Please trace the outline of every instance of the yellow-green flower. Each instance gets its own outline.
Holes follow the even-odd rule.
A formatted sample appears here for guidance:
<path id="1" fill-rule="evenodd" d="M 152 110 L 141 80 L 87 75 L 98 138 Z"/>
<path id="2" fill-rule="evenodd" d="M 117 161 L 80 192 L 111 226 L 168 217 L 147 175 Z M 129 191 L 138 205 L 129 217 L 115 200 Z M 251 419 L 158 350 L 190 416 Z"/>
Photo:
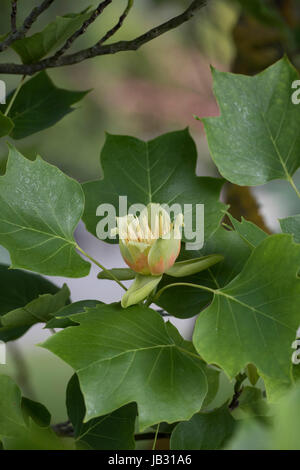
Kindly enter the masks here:
<path id="1" fill-rule="evenodd" d="M 178 214 L 173 222 L 171 222 L 170 216 L 166 210 L 158 204 L 151 203 L 140 213 L 139 217 L 130 214 L 116 219 L 118 227 L 113 231 L 114 234 L 118 233 L 120 239 L 119 243 L 121 253 L 125 261 L 130 268 L 139 274 L 157 276 L 161 275 L 173 266 L 179 254 L 181 245 L 181 228 L 183 224 L 183 214 Z"/>

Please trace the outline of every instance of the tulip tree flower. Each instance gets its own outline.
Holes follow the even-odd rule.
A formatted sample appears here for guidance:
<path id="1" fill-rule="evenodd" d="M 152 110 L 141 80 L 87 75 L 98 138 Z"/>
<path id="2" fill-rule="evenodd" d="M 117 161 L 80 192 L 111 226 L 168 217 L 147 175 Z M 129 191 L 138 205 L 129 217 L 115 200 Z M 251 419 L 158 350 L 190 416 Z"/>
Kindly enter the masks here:
<path id="1" fill-rule="evenodd" d="M 197 258 L 176 262 L 180 252 L 182 235 L 183 217 L 181 213 L 176 216 L 174 222 L 171 222 L 170 216 L 166 210 L 159 204 L 150 203 L 147 207 L 143 209 L 138 217 L 131 214 L 117 218 L 117 227 L 112 231 L 112 235 L 119 234 L 119 244 L 121 253 L 129 268 L 112 269 L 114 275 L 123 280 L 135 279 L 133 283 L 123 296 L 121 303 L 124 308 L 141 302 L 148 298 L 149 303 L 164 273 L 172 277 L 182 277 L 191 275 L 208 268 L 224 258 L 220 255 L 209 255 Z M 98 277 L 110 279 L 103 271 Z"/>
<path id="2" fill-rule="evenodd" d="M 179 254 L 181 245 L 181 228 L 183 224 L 183 215 L 178 213 L 173 224 L 171 221 L 170 216 L 166 210 L 158 204 L 151 203 L 145 208 L 138 217 L 131 214 L 117 218 L 118 227 L 113 232 L 114 234 L 118 233 L 120 240 L 120 251 L 127 265 L 135 272 L 144 275 L 160 276 L 173 266 Z"/>

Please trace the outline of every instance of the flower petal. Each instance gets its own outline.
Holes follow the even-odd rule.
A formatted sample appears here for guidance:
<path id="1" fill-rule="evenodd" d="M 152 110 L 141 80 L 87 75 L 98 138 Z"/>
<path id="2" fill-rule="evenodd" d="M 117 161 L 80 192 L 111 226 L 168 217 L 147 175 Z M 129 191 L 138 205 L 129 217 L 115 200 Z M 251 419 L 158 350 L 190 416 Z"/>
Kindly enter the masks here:
<path id="1" fill-rule="evenodd" d="M 152 275 L 158 275 L 162 274 L 173 266 L 179 254 L 181 245 L 181 240 L 177 238 L 163 239 L 160 238 L 153 244 L 149 252 L 148 259 L 148 263 L 150 271 Z"/>

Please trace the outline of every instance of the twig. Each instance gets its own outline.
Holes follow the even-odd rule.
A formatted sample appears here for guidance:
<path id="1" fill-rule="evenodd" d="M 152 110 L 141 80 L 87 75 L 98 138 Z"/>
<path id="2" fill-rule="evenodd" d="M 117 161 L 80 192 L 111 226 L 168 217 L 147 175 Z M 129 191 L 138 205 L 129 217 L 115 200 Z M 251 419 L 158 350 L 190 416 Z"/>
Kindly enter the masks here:
<path id="1" fill-rule="evenodd" d="M 62 437 L 74 437 L 74 429 L 70 421 L 65 421 L 67 422 L 59 423 L 57 424 L 52 426 L 53 431 L 59 436 Z"/>
<path id="2" fill-rule="evenodd" d="M 36 20 L 44 11 L 50 7 L 54 0 L 44 0 L 40 6 L 34 8 L 24 21 L 20 29 L 13 31 L 0 45 L 0 52 L 5 50 L 15 41 L 23 38 Z M 25 75 L 27 74 L 22 74 Z"/>
<path id="3" fill-rule="evenodd" d="M 247 377 L 247 374 L 243 373 L 245 374 L 238 374 L 236 378 L 236 382 L 234 388 L 234 394 L 232 400 L 229 405 L 229 409 L 232 411 L 238 407 L 239 405 L 239 398 L 243 390 L 242 384 Z"/>
<path id="4" fill-rule="evenodd" d="M 172 315 L 170 314 L 166 312 L 164 312 L 166 311 L 162 309 L 158 309 L 157 312 L 158 313 L 163 317 L 167 317 Z"/>
<path id="5" fill-rule="evenodd" d="M 112 0 L 103 0 L 93 12 L 89 18 L 83 23 L 80 29 L 76 31 L 73 35 L 69 37 L 63 46 L 54 54 L 53 59 L 57 59 L 61 56 L 68 50 L 78 37 L 79 37 L 86 32 L 87 28 L 99 17 L 107 6 L 112 3 Z"/>
<path id="6" fill-rule="evenodd" d="M 101 45 L 109 39 L 121 28 L 133 5 L 134 1 L 135 0 L 128 0 L 128 4 L 123 13 L 120 17 L 119 20 L 116 25 L 107 32 L 97 43 L 97 45 Z"/>
<path id="7" fill-rule="evenodd" d="M 16 25 L 17 11 L 17 1 L 19 0 L 12 0 L 11 20 L 11 32 L 14 33 L 15 33 L 17 29 Z"/>
<path id="8" fill-rule="evenodd" d="M 145 44 L 174 29 L 191 19 L 200 8 L 204 7 L 207 0 L 194 0 L 186 10 L 181 14 L 156 27 L 153 28 L 144 34 L 132 40 L 116 42 L 108 45 L 97 45 L 80 51 L 76 53 L 62 56 L 57 59 L 53 56 L 49 58 L 33 64 L 0 64 L 0 73 L 14 74 L 32 75 L 44 69 L 77 64 L 87 59 L 88 59 L 98 56 L 106 55 L 126 51 L 135 51 Z"/>

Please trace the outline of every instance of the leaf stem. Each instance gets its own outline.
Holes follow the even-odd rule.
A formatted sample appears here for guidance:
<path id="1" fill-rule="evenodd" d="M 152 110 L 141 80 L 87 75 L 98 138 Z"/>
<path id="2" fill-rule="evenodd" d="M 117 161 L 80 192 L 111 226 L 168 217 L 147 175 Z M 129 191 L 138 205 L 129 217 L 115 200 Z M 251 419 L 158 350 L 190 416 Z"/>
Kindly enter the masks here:
<path id="1" fill-rule="evenodd" d="M 9 113 L 14 103 L 16 98 L 19 93 L 22 86 L 26 77 L 24 74 L 20 81 L 18 86 L 15 91 L 8 105 L 4 114 L 4 116 L 8 116 Z"/>
<path id="2" fill-rule="evenodd" d="M 82 249 L 77 243 L 76 245 L 76 249 L 85 256 L 92 262 L 96 265 L 102 270 L 108 274 L 111 279 L 118 283 L 120 287 L 122 287 L 126 292 L 127 290 L 127 289 L 123 283 L 116 277 L 106 268 L 99 262 L 96 260 Z"/>
<path id="3" fill-rule="evenodd" d="M 152 450 L 155 450 L 157 441 L 158 434 L 160 425 L 160 422 L 157 426 L 154 439 L 153 443 Z"/>
<path id="4" fill-rule="evenodd" d="M 291 176 L 290 178 L 289 176 L 288 180 L 290 184 L 296 193 L 298 197 L 299 199 L 300 197 L 300 192 L 296 186 L 294 181 Z"/>

